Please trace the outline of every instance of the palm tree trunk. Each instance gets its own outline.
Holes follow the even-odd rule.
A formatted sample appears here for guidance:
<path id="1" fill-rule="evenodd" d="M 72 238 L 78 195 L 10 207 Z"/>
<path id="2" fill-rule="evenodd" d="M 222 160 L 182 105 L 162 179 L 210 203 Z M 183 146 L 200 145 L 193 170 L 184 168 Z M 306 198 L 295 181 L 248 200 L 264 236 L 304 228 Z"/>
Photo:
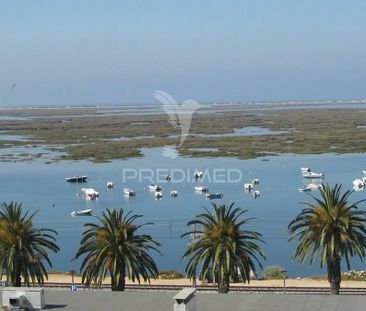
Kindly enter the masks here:
<path id="1" fill-rule="evenodd" d="M 21 272 L 20 265 L 17 263 L 15 263 L 14 266 L 14 270 L 11 274 L 11 282 L 12 286 L 17 287 L 21 287 Z"/>
<path id="2" fill-rule="evenodd" d="M 111 290 L 114 291 L 125 291 L 125 278 L 124 273 L 121 275 L 124 275 L 120 277 L 118 283 L 117 280 L 114 278 L 113 273 L 111 273 Z"/>
<path id="3" fill-rule="evenodd" d="M 223 294 L 225 294 L 229 292 L 230 282 L 230 278 L 228 274 L 225 274 L 224 277 L 224 279 L 218 281 L 218 293 Z"/>
<path id="4" fill-rule="evenodd" d="M 332 261 L 328 256 L 327 263 L 328 280 L 330 284 L 330 293 L 333 295 L 339 295 L 339 288 L 340 290 L 341 277 L 340 260 L 339 256 L 335 255 Z"/>
<path id="5" fill-rule="evenodd" d="M 19 274 L 17 277 L 16 275 L 15 286 L 16 287 L 21 287 L 21 278 Z"/>
<path id="6" fill-rule="evenodd" d="M 20 270 L 19 272 L 16 270 L 11 277 L 11 282 L 12 286 L 17 287 L 21 287 L 21 279 Z"/>

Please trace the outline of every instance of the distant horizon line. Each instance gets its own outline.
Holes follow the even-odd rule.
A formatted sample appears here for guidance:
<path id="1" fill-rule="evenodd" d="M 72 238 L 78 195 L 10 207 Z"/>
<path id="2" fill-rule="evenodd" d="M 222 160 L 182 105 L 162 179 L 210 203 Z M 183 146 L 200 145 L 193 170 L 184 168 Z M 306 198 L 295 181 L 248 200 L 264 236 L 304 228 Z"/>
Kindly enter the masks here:
<path id="1" fill-rule="evenodd" d="M 205 105 L 252 105 L 289 104 L 334 104 L 361 103 L 366 103 L 366 98 L 360 98 L 358 99 L 355 98 L 351 99 L 335 99 L 313 100 L 286 100 L 264 101 L 238 101 L 232 100 L 224 101 L 220 101 L 200 102 L 200 104 Z M 118 107 L 122 106 L 126 107 L 147 106 L 151 107 L 154 106 L 161 106 L 161 103 L 154 103 L 152 102 L 148 103 L 144 102 L 138 103 L 129 103 L 114 103 L 82 104 L 49 105 L 10 105 L 8 106 L 0 104 L 0 110 L 23 109 L 46 109 L 69 108 L 89 108 L 112 107 Z"/>

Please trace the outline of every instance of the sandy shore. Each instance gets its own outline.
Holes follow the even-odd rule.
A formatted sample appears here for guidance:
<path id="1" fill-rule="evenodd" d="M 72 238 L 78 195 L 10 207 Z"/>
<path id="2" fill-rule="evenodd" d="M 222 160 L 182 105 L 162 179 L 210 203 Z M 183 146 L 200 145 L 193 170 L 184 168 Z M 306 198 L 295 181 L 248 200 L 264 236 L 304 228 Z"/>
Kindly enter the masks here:
<path id="1" fill-rule="evenodd" d="M 296 279 L 286 279 L 286 286 L 301 287 L 329 287 L 328 281 L 324 280 L 313 280 L 305 278 L 300 280 Z M 283 280 L 252 280 L 249 284 L 239 283 L 235 283 L 235 285 L 248 286 L 261 286 L 265 287 L 268 286 L 283 287 Z M 193 282 L 186 278 L 180 278 L 182 279 L 166 280 L 160 279 L 151 281 L 151 284 L 162 285 L 189 285 Z M 50 273 L 48 277 L 48 282 L 63 283 L 71 283 L 71 275 L 63 274 L 58 274 Z M 366 288 L 366 281 L 342 281 L 341 286 L 345 288 L 350 287 L 359 287 Z M 75 276 L 73 280 L 77 283 L 81 282 L 81 276 Z M 104 283 L 110 284 L 109 278 L 107 278 Z M 133 283 L 128 281 L 127 281 L 127 283 Z M 200 284 L 200 282 L 197 283 Z"/>

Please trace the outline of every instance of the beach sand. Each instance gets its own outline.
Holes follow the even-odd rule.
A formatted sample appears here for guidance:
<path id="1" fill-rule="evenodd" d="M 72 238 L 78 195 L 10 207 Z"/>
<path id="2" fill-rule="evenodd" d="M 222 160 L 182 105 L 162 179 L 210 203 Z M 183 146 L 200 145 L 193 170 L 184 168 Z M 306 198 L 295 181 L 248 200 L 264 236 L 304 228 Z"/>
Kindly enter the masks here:
<path id="1" fill-rule="evenodd" d="M 293 287 L 329 287 L 328 281 L 324 280 L 315 280 L 305 278 L 301 279 L 286 279 L 286 286 Z M 265 287 L 269 286 L 276 287 L 283 287 L 283 280 L 252 280 L 250 284 L 240 283 L 236 283 L 231 285 L 242 286 L 261 286 Z M 191 285 L 192 281 L 186 278 L 180 278 L 182 279 L 167 280 L 163 279 L 153 280 L 152 279 L 150 284 L 161 285 Z M 71 283 L 71 275 L 58 273 L 49 273 L 47 282 L 58 283 Z M 342 281 L 341 287 L 345 288 L 354 287 L 359 287 L 366 288 L 366 281 Z M 81 276 L 74 276 L 75 283 L 81 283 Z M 106 277 L 105 284 L 110 284 L 110 279 Z M 127 284 L 131 284 L 134 282 L 127 280 Z M 202 283 L 198 281 L 197 284 L 199 285 Z M 143 282 L 140 284 L 149 284 L 144 282 Z"/>

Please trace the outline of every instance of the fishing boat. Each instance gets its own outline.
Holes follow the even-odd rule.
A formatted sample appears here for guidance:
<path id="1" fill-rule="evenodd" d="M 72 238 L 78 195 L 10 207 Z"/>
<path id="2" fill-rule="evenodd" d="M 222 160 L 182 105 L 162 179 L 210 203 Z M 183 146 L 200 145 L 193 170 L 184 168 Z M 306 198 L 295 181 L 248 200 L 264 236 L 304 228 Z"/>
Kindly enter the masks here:
<path id="1" fill-rule="evenodd" d="M 154 195 L 156 199 L 161 199 L 163 197 L 163 193 L 161 191 L 157 191 L 157 193 L 156 191 Z"/>
<path id="2" fill-rule="evenodd" d="M 250 182 L 254 185 L 258 185 L 260 183 L 260 179 L 256 178 L 254 179 Z"/>
<path id="3" fill-rule="evenodd" d="M 149 186 L 149 190 L 154 191 L 161 191 L 161 187 L 159 185 L 155 184 L 150 184 Z"/>
<path id="4" fill-rule="evenodd" d="M 88 177 L 89 176 L 71 176 L 73 177 L 68 177 L 66 178 L 66 182 L 74 183 L 78 182 L 79 183 L 86 182 L 86 181 Z"/>
<path id="5" fill-rule="evenodd" d="M 113 189 L 114 185 L 112 181 L 108 181 L 107 184 L 107 188 L 111 189 L 112 187 Z"/>
<path id="6" fill-rule="evenodd" d="M 167 181 L 171 181 L 171 177 L 172 176 L 169 175 L 165 176 L 164 180 L 165 179 Z"/>
<path id="7" fill-rule="evenodd" d="M 178 195 L 178 191 L 174 190 L 170 192 L 170 196 L 173 197 L 177 197 Z"/>
<path id="8" fill-rule="evenodd" d="M 130 188 L 124 188 L 123 191 L 124 195 L 129 196 L 135 196 L 136 194 L 134 190 Z"/>
<path id="9" fill-rule="evenodd" d="M 81 216 L 91 216 L 92 214 L 92 209 L 86 209 L 84 210 L 76 211 L 72 211 L 71 214 L 72 217 Z"/>
<path id="10" fill-rule="evenodd" d="M 199 192 L 208 192 L 209 188 L 208 190 L 208 187 L 204 186 L 195 186 L 194 189 Z"/>
<path id="11" fill-rule="evenodd" d="M 211 194 L 207 193 L 206 196 L 207 199 L 218 199 L 223 197 L 223 194 L 221 193 L 213 193 Z"/>

